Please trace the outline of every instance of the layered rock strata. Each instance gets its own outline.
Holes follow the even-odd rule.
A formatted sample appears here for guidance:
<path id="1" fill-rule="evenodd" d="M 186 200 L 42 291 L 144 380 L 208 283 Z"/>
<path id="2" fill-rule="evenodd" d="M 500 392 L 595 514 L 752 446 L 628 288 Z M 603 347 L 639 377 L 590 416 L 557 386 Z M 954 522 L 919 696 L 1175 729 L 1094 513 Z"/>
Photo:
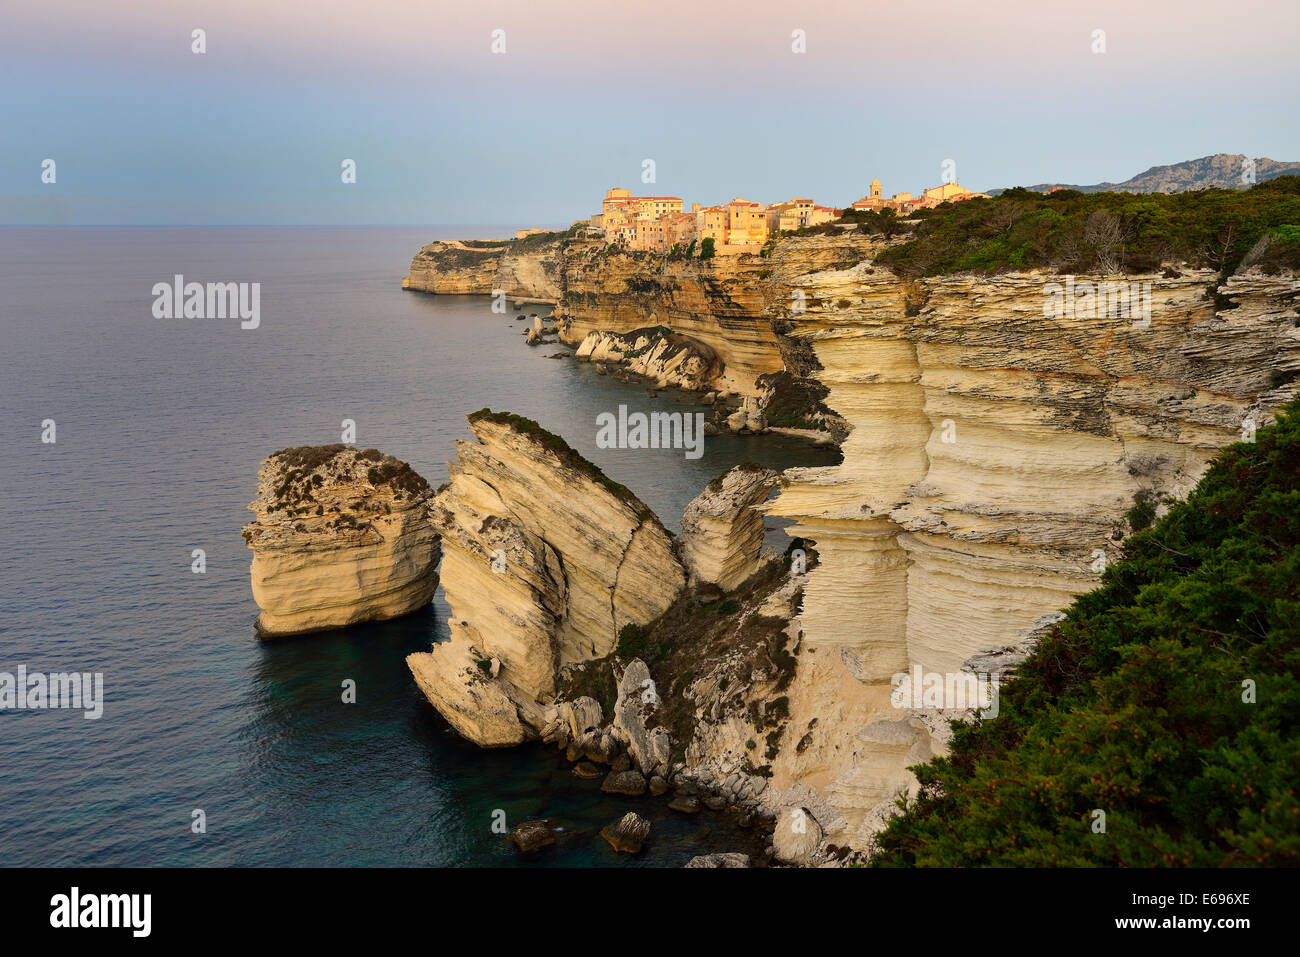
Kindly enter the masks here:
<path id="1" fill-rule="evenodd" d="M 1086 591 L 1162 498 L 1186 495 L 1218 449 L 1270 421 L 1272 410 L 1295 395 L 1300 362 L 1296 277 L 1248 269 L 1220 284 L 1214 271 L 1173 264 L 1150 276 L 1068 277 L 1044 272 L 907 280 L 872 264 L 879 243 L 861 235 L 783 237 L 763 256 L 728 257 L 701 264 L 574 243 L 549 254 L 559 333 L 568 341 L 662 325 L 709 348 L 726 374 L 709 374 L 711 386 L 757 397 L 774 426 L 828 430 L 843 441 L 840 467 L 787 471 L 780 498 L 762 507 L 798 523 L 790 532 L 813 540 L 820 559 L 801 585 L 802 609 L 777 657 L 794 656 L 790 673 L 741 676 L 751 661 L 723 653 L 681 669 L 697 720 L 671 775 L 681 800 L 739 802 L 791 823 L 810 815 L 821 835 L 818 849 L 792 839 L 773 849 L 779 860 L 828 863 L 827 847 L 867 848 L 897 795 L 916 784 L 906 766 L 945 751 L 947 709 L 899 709 L 890 698 L 895 676 L 919 668 L 942 676 L 989 667 L 986 648 L 1011 661 L 1032 647 L 1033 625 Z M 1150 315 L 1128 314 L 1083 296 L 1064 310 L 1047 307 L 1066 282 L 1146 285 Z M 767 384 L 790 375 L 811 400 L 777 411 Z M 582 734 L 593 753 L 617 751 L 611 732 L 590 726 Z M 756 773 L 767 758 L 771 779 Z"/>
<path id="2" fill-rule="evenodd" d="M 1107 562 L 1119 556 L 1137 504 L 1186 495 L 1217 450 L 1271 420 L 1270 411 L 1295 394 L 1300 357 L 1296 277 L 1243 273 L 1219 288 L 1221 308 L 1206 293 L 1216 285 L 1213 272 L 1179 267 L 1123 281 L 1151 284 L 1149 321 L 1087 308 L 1045 319 L 1051 288 L 1066 277 L 1038 273 L 947 277 L 910 283 L 865 263 L 851 269 L 810 274 L 797 281 L 807 292 L 808 310 L 791 318 L 791 335 L 808 341 L 816 352 L 830 405 L 852 425 L 840 467 L 791 470 L 770 512 L 798 520 L 791 532 L 815 540 L 821 563 L 810 575 L 801 618 L 805 641 L 790 694 L 790 725 L 808 729 L 799 749 L 783 748 L 773 767 L 777 786 L 803 783 L 821 790 L 846 820 L 843 830 L 826 837 L 864 847 L 878 824 L 879 808 L 913 782 L 905 766 L 942 749 L 929 730 L 904 722 L 890 701 L 891 677 L 918 667 L 926 672 L 954 674 L 980 649 L 1005 646 L 1038 617 L 1056 611 L 1095 585 Z"/>
<path id="3" fill-rule="evenodd" d="M 553 302 L 561 340 L 578 347 L 591 332 L 626 333 L 659 325 L 691 340 L 716 359 L 709 376 L 709 387 L 749 395 L 757 394 L 756 377 L 801 365 L 789 353 L 791 345 L 770 320 L 799 304 L 793 279 L 810 271 L 850 265 L 868 257 L 881 247 L 880 241 L 851 229 L 831 235 L 805 235 L 785 238 L 761 254 L 671 259 L 657 254 L 622 251 L 598 241 L 565 235 L 546 241 L 480 246 L 463 242 L 434 242 L 415 255 L 403 288 L 439 294 L 471 293 L 489 296 L 499 291 L 511 298 Z"/>
<path id="4" fill-rule="evenodd" d="M 566 665 L 610 654 L 624 624 L 649 622 L 667 609 L 684 585 L 684 574 L 668 533 L 641 500 L 608 479 L 559 439 L 525 419 L 485 411 L 469 418 L 475 440 L 457 442 L 457 459 L 449 465 L 450 479 L 429 506 L 432 523 L 443 539 L 442 580 L 450 609 L 450 640 L 406 659 L 422 691 L 463 737 L 484 746 L 506 746 L 532 738 L 555 717 L 546 710 L 555 696 L 557 675 Z"/>
<path id="5" fill-rule="evenodd" d="M 426 512 L 431 493 L 428 484 L 405 463 L 376 451 L 335 445 L 286 449 L 271 455 L 260 468 L 257 498 L 248 506 L 257 516 L 242 532 L 253 553 L 251 572 L 253 597 L 262 610 L 256 622 L 257 633 L 266 639 L 397 617 L 429 604 L 438 585 L 439 542 Z"/>
<path id="6" fill-rule="evenodd" d="M 609 825 L 601 830 L 601 835 L 615 851 L 634 854 L 639 853 L 650 832 L 651 826 L 650 821 L 633 812 L 628 812 L 620 820 Z"/>
<path id="7" fill-rule="evenodd" d="M 422 248 L 413 259 L 408 276 L 403 279 L 403 288 L 438 294 L 464 294 L 495 295 L 498 289 L 516 301 L 555 302 L 561 294 L 561 275 L 563 262 L 559 242 L 518 244 L 512 243 L 478 243 L 471 241 L 454 240 L 434 242 Z"/>
<path id="8" fill-rule="evenodd" d="M 777 472 L 756 466 L 737 466 L 713 482 L 688 505 L 684 513 L 679 540 L 679 552 L 686 568 L 690 585 L 712 584 L 724 591 L 732 591 L 758 572 L 764 535 L 764 517 L 755 507 L 765 501 L 777 479 Z"/>

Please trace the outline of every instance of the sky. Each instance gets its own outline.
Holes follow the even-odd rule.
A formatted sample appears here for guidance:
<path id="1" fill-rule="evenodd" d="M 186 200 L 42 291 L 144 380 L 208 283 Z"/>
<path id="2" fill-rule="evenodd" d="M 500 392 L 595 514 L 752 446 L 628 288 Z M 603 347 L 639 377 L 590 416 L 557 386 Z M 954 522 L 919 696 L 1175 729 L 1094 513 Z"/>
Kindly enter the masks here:
<path id="1" fill-rule="evenodd" d="M 768 203 L 799 196 L 842 207 L 880 178 L 886 195 L 937 185 L 949 160 L 962 184 L 976 190 L 1035 183 L 1121 181 L 1150 167 L 1222 152 L 1300 161 L 1300 125 L 1295 120 L 1300 3 L 1290 0 L 1143 0 L 947 2 L 943 0 L 664 0 L 484 0 L 456 4 L 425 0 L 43 0 L 0 0 L 0 224 L 330 225 L 459 223 L 564 226 L 596 211 L 611 185 L 713 205 L 737 196 Z M 343 183 L 343 162 L 355 161 L 356 182 Z M 41 182 L 44 162 L 53 159 L 54 182 Z M 643 182 L 644 161 L 653 160 L 654 182 Z M 207 52 L 192 51 L 200 28 Z"/>

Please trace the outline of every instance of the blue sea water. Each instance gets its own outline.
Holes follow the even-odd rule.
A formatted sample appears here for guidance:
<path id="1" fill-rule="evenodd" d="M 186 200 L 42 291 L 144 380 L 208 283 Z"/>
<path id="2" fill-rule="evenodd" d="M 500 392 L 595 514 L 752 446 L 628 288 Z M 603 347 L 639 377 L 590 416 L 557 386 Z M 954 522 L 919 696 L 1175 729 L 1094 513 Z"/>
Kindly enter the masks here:
<path id="1" fill-rule="evenodd" d="M 595 415 L 618 408 L 690 410 L 684 397 L 646 391 L 522 342 L 523 323 L 492 313 L 487 297 L 433 297 L 401 291 L 400 278 L 420 244 L 467 233 L 464 228 L 293 229 L 0 228 L 0 475 L 0 670 L 103 672 L 104 717 L 57 710 L 0 711 L 0 865 L 163 865 L 678 866 L 697 852 L 752 848 L 755 837 L 721 815 L 677 816 L 656 799 L 604 796 L 597 780 L 576 779 L 559 755 L 540 746 L 486 752 L 462 742 L 415 689 L 403 658 L 447 636 L 442 592 L 428 608 L 405 619 L 271 643 L 256 641 L 247 549 L 240 535 L 262 458 L 282 446 L 338 442 L 343 418 L 356 421 L 357 441 L 407 460 L 434 485 L 442 483 L 468 413 L 485 406 L 533 417 L 636 492 L 674 529 L 688 500 L 719 472 L 746 459 L 778 467 L 833 462 L 834 451 L 781 437 L 709 439 L 703 459 L 687 461 L 680 450 L 604 450 L 595 448 Z M 244 331 L 237 320 L 155 319 L 151 287 L 178 274 L 190 281 L 261 282 L 261 327 Z M 491 825 L 498 808 L 509 823 L 549 815 L 564 828 L 557 846 L 520 858 Z M 639 856 L 616 855 L 596 832 L 631 808 L 654 821 L 650 842 Z M 344 678 L 357 682 L 357 704 L 340 702 Z M 206 574 L 191 572 L 193 549 L 206 551 Z M 55 419 L 57 442 L 40 441 L 45 419 Z M 206 834 L 190 830 L 194 810 L 205 812 Z"/>

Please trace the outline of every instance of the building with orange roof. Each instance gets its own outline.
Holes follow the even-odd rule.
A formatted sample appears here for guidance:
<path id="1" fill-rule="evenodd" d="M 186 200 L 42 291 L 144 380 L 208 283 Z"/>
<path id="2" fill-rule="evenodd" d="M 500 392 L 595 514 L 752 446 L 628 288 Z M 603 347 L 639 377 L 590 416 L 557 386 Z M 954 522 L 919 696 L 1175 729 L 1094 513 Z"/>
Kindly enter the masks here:
<path id="1" fill-rule="evenodd" d="M 814 226 L 833 221 L 841 217 L 842 211 L 835 208 L 815 205 L 806 214 L 802 226 Z"/>
<path id="2" fill-rule="evenodd" d="M 720 206 L 701 207 L 700 204 L 692 204 L 692 211 L 695 221 L 695 238 L 700 242 L 706 239 L 713 239 L 716 245 L 722 245 L 726 243 L 727 230 L 727 216 L 726 207 Z"/>
<path id="3" fill-rule="evenodd" d="M 851 207 L 856 210 L 875 210 L 892 209 L 900 213 L 909 213 L 921 208 L 931 208 L 946 202 L 957 201 L 978 198 L 988 198 L 987 194 L 972 192 L 954 181 L 924 190 L 922 195 L 915 197 L 909 192 L 900 192 L 887 199 L 883 197 L 879 179 L 872 181 L 868 195 L 854 202 Z"/>
<path id="4" fill-rule="evenodd" d="M 613 188 L 606 191 L 601 211 L 590 218 L 591 228 L 603 230 L 607 242 L 633 250 L 667 252 L 711 239 L 717 253 L 752 252 L 760 248 L 776 233 L 830 221 L 841 216 L 842 210 L 815 204 L 812 199 L 798 197 L 771 207 L 736 196 L 728 203 L 712 206 L 691 205 L 690 212 L 685 212 L 679 197 L 637 197 L 627 189 Z"/>
<path id="5" fill-rule="evenodd" d="M 726 246 L 762 246 L 767 239 L 766 207 L 762 204 L 736 197 L 726 205 L 727 220 L 726 227 Z"/>
<path id="6" fill-rule="evenodd" d="M 806 224 L 807 215 L 816 206 L 811 199 L 795 198 L 768 206 L 766 212 L 766 222 L 769 235 L 774 235 L 780 232 L 794 231 Z"/>
<path id="7" fill-rule="evenodd" d="M 679 213 L 664 217 L 665 236 L 664 240 L 666 248 L 670 251 L 676 246 L 687 247 L 696 237 L 696 219 L 693 213 Z"/>
<path id="8" fill-rule="evenodd" d="M 634 249 L 658 250 L 662 247 L 663 229 L 661 225 L 652 225 L 669 216 L 682 214 L 683 202 L 680 197 L 662 196 L 633 196 L 628 189 L 612 188 L 605 193 L 601 213 L 591 218 L 591 224 L 604 229 L 607 240 Z"/>
<path id="9" fill-rule="evenodd" d="M 790 232 L 809 226 L 817 225 L 837 219 L 841 214 L 839 209 L 818 205 L 811 199 L 797 197 L 787 201 L 768 206 L 766 212 L 766 220 L 768 236 L 774 236 L 781 232 Z"/>

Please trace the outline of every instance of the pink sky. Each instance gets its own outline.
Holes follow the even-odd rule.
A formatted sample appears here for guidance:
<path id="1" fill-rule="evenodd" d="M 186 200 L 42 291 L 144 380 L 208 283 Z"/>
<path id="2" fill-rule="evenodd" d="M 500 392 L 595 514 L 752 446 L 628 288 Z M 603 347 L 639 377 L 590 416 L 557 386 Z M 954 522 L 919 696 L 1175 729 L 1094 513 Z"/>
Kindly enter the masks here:
<path id="1" fill-rule="evenodd" d="M 798 193 L 831 205 L 852 202 L 877 175 L 889 192 L 934 186 L 949 159 L 970 188 L 1123 180 L 1150 167 L 1222 152 L 1300 160 L 1300 129 L 1294 121 L 1300 1 L 1096 0 L 1087 3 L 816 0 L 798 3 L 679 0 L 650 4 L 589 0 L 494 0 L 463 4 L 386 0 L 132 0 L 40 0 L 0 14 L 0 222 L 384 222 L 565 224 L 591 212 L 608 185 L 638 186 L 644 157 L 658 162 L 657 192 L 713 203 L 739 195 L 769 203 Z M 339 190 L 338 167 L 343 157 L 355 158 L 361 173 L 355 188 Z M 58 189 L 43 188 L 37 171 L 44 156 L 61 161 Z M 506 56 L 490 53 L 494 29 L 506 30 Z M 191 54 L 193 29 L 207 32 L 206 55 Z M 795 29 L 806 30 L 807 54 L 790 50 Z M 1106 53 L 1093 54 L 1093 30 L 1105 30 Z"/>
<path id="2" fill-rule="evenodd" d="M 208 30 L 209 52 L 230 69 L 305 72 L 353 69 L 369 75 L 426 76 L 476 68 L 487 54 L 491 29 L 506 29 L 509 55 L 495 63 L 503 71 L 542 70 L 580 79 L 596 58 L 654 52 L 659 77 L 632 68 L 612 81 L 633 86 L 672 81 L 672 71 L 726 85 L 728 76 L 760 87 L 779 80 L 781 69 L 754 71 L 756 60 L 788 53 L 792 29 L 807 31 L 808 54 L 788 65 L 830 80 L 851 81 L 855 67 L 921 69 L 925 86 L 940 86 L 957 75 L 964 87 L 999 86 L 1008 79 L 1092 69 L 1091 30 L 1106 30 L 1108 71 L 1215 71 L 1229 85 L 1240 70 L 1255 73 L 1290 69 L 1300 31 L 1300 4 L 1280 0 L 1232 2 L 1100 0 L 1084 3 L 1018 0 L 979 4 L 933 0 L 890 3 L 832 0 L 797 3 L 680 0 L 618 4 L 603 0 L 500 0 L 463 4 L 354 0 L 132 0 L 128 9 L 94 0 L 45 0 L 6 12 L 5 50 L 47 57 L 75 56 L 144 69 L 163 58 L 188 54 L 188 31 L 197 26 Z M 873 95 L 890 96 L 888 84 L 876 82 Z"/>

